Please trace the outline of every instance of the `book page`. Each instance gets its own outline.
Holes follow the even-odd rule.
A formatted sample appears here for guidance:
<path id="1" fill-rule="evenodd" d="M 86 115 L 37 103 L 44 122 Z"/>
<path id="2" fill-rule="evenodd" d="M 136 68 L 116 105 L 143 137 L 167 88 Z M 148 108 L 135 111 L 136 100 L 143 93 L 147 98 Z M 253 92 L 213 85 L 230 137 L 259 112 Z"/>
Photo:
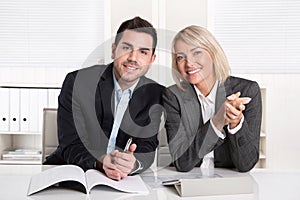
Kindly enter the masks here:
<path id="1" fill-rule="evenodd" d="M 36 174 L 31 177 L 30 185 L 29 186 L 27 195 L 30 195 L 34 193 L 44 189 L 50 186 L 63 181 L 75 181 L 79 182 L 85 186 L 86 188 L 86 183 L 84 171 L 79 167 L 74 165 L 61 165 L 63 166 L 59 166 L 52 168 L 51 168 L 40 173 Z"/>
<path id="2" fill-rule="evenodd" d="M 98 185 L 104 185 L 109 186 L 120 191 L 131 193 L 147 194 L 150 192 L 149 191 L 145 184 L 139 175 L 132 176 L 128 176 L 120 181 L 116 181 L 109 178 L 105 175 L 98 171 L 93 169 L 87 170 L 86 173 L 87 187 L 89 191 L 95 186 Z"/>

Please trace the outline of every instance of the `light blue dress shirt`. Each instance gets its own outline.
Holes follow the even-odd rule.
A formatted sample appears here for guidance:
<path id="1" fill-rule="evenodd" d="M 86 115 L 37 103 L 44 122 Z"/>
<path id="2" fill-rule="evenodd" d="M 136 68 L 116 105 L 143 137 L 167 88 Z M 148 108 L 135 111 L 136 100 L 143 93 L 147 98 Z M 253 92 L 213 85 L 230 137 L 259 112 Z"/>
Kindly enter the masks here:
<path id="1" fill-rule="evenodd" d="M 131 98 L 133 92 L 138 82 L 138 81 L 133 85 L 129 88 L 123 91 L 120 86 L 113 72 L 114 90 L 114 94 L 115 98 L 114 99 L 114 121 L 111 133 L 109 140 L 107 149 L 107 153 L 109 153 L 115 149 L 116 140 L 120 126 L 121 123 L 125 112 L 128 106 L 129 101 Z"/>

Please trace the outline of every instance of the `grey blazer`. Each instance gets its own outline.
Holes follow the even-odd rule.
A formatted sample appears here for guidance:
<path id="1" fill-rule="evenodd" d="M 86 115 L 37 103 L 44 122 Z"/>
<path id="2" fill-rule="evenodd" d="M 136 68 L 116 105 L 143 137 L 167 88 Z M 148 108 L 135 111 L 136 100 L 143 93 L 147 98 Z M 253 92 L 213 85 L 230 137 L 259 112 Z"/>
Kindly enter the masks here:
<path id="1" fill-rule="evenodd" d="M 216 113 L 225 100 L 227 96 L 240 91 L 242 97 L 251 97 L 252 99 L 243 112 L 244 116 L 244 121 L 240 130 L 235 134 L 229 134 L 226 126 L 222 129 L 226 136 L 224 140 L 218 137 L 211 126 L 209 121 L 204 124 L 202 119 L 201 108 L 200 104 L 193 86 L 184 82 L 181 89 L 176 85 L 171 86 L 163 93 L 163 104 L 166 110 L 166 122 L 165 126 L 167 131 L 167 137 L 172 158 L 173 163 L 178 171 L 190 171 L 193 167 L 201 165 L 204 156 L 214 149 L 214 161 L 215 167 L 235 168 L 239 171 L 244 172 L 248 171 L 254 167 L 259 158 L 259 144 L 261 121 L 262 108 L 260 88 L 256 82 L 231 76 L 225 82 L 218 87 L 216 98 L 215 112 Z"/>

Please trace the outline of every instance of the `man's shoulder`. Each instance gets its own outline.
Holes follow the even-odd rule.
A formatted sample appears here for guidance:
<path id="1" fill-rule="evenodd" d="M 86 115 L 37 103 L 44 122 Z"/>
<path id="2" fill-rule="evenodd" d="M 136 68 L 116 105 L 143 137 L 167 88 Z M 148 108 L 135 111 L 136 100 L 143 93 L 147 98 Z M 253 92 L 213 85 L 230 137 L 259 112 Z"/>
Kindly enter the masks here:
<path id="1" fill-rule="evenodd" d="M 108 66 L 109 68 L 110 64 L 106 65 L 94 65 L 89 67 L 78 69 L 68 73 L 68 74 L 75 75 L 75 77 L 78 73 L 83 74 L 92 74 L 104 72 L 107 68 Z"/>
<path id="2" fill-rule="evenodd" d="M 144 76 L 143 75 L 140 79 L 140 81 L 138 85 L 138 87 L 142 87 L 155 89 L 161 91 L 163 91 L 165 88 L 166 87 L 153 80 Z"/>
<path id="3" fill-rule="evenodd" d="M 150 104 L 153 103 L 161 102 L 162 95 L 165 88 L 164 86 L 158 83 L 151 79 L 141 76 L 139 82 L 134 91 L 133 95 L 133 99 L 134 101 L 138 99 L 140 100 L 138 101 L 144 102 L 143 105 L 146 102 Z"/>
<path id="4" fill-rule="evenodd" d="M 81 84 L 87 84 L 90 82 L 96 83 L 98 82 L 100 77 L 103 75 L 110 65 L 110 64 L 108 65 L 96 65 L 89 67 L 84 68 L 73 71 L 68 73 L 65 78 L 65 81 L 70 82 L 77 82 Z"/>
<path id="5" fill-rule="evenodd" d="M 68 73 L 65 78 L 63 82 L 62 88 L 62 92 L 67 91 L 73 91 L 73 95 L 76 94 L 82 94 L 83 90 L 86 93 L 90 92 L 95 93 L 98 83 L 102 75 L 105 74 L 105 70 L 111 65 L 95 65 L 93 66 L 76 70 Z"/>

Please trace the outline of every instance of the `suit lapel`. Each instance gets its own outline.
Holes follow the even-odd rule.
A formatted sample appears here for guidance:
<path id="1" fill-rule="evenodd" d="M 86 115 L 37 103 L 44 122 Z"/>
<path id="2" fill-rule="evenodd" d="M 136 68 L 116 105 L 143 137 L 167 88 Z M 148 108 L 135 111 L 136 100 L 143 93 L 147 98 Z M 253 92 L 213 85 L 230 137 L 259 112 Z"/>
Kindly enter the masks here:
<path id="1" fill-rule="evenodd" d="M 146 79 L 143 75 L 142 77 L 140 77 L 139 81 L 133 92 L 132 97 L 129 102 L 127 109 L 128 110 L 130 106 L 131 115 L 132 114 L 137 114 L 136 112 L 142 108 L 144 107 L 145 101 L 143 100 L 145 96 L 150 95 L 148 94 L 144 94 L 144 89 L 143 87 L 146 83 L 147 85 Z M 140 109 L 136 110 L 137 106 L 139 108 Z M 133 101 L 134 103 L 135 105 L 132 104 Z M 125 112 L 125 114 L 127 113 L 129 112 Z M 132 101 L 132 99 L 133 99 L 135 100 Z M 138 106 L 136 105 L 140 105 Z"/>
<path id="2" fill-rule="evenodd" d="M 232 94 L 233 92 L 231 86 L 230 77 L 228 77 L 225 82 L 221 84 L 218 88 L 216 98 L 216 102 L 215 113 L 219 110 L 220 106 L 225 102 L 227 96 Z M 220 160 L 224 160 L 225 157 L 224 157 L 226 153 L 224 152 L 228 149 L 223 145 L 226 145 L 226 143 L 222 143 L 224 144 L 220 147 L 215 149 L 214 151 L 214 155 L 215 163 L 218 163 L 222 161 Z M 227 138 L 224 139 L 227 140 Z"/>
<path id="3" fill-rule="evenodd" d="M 110 64 L 104 72 L 98 84 L 99 91 L 100 97 L 96 97 L 96 101 L 101 101 L 99 102 L 100 104 L 102 109 L 102 113 L 100 113 L 102 120 L 101 126 L 103 129 L 106 135 L 110 136 L 111 129 L 112 129 L 113 122 L 114 116 L 113 118 L 114 105 L 114 97 L 113 93 L 114 87 L 112 73 L 112 65 L 114 64 Z"/>
<path id="4" fill-rule="evenodd" d="M 228 95 L 232 94 L 232 90 L 230 86 L 230 78 L 228 78 L 224 83 L 220 84 L 220 85 L 217 90 L 216 99 L 215 109 L 215 113 L 219 110 L 221 105 L 225 102 L 227 95 Z"/>
<path id="5" fill-rule="evenodd" d="M 199 125 L 199 123 L 203 123 L 201 107 L 199 103 L 198 98 L 196 94 L 192 85 L 188 84 L 184 84 L 183 86 L 184 88 L 184 92 L 182 92 L 184 109 L 182 110 L 185 112 L 185 116 L 187 116 L 188 120 L 189 130 L 190 128 L 191 133 L 196 132 Z"/>
<path id="6" fill-rule="evenodd" d="M 114 121 L 114 84 L 112 75 L 113 71 L 113 64 L 110 64 L 104 72 L 98 85 L 100 97 L 95 98 L 99 101 L 102 108 L 101 118 L 102 120 L 101 126 L 108 138 L 109 138 L 111 133 Z M 143 97 L 145 96 L 142 86 L 148 83 L 145 77 L 141 77 L 136 87 L 133 92 L 132 97 L 129 102 L 128 106 L 124 114 L 121 124 L 122 126 L 122 122 L 129 117 L 134 120 L 136 115 L 139 113 L 144 106 L 145 102 Z M 138 88 L 139 92 L 135 93 Z M 129 111 L 129 106 L 130 108 L 130 114 Z"/>
<path id="7" fill-rule="evenodd" d="M 145 97 L 146 99 L 149 94 L 145 91 L 145 85 L 152 83 L 155 83 L 143 76 L 141 77 L 140 77 L 139 81 L 133 92 L 132 97 L 129 102 L 128 106 L 124 114 L 124 116 L 127 115 L 129 115 L 129 109 L 130 111 L 130 116 L 134 121 L 136 118 L 136 117 L 139 113 L 145 111 L 143 110 L 146 106 L 147 108 L 147 101 L 145 101 Z"/>
<path id="8" fill-rule="evenodd" d="M 184 92 L 182 92 L 182 95 L 184 103 L 184 110 L 189 122 L 189 127 L 191 131 L 196 131 L 196 128 L 198 128 L 199 122 L 203 124 L 202 113 L 201 107 L 196 94 L 193 87 L 189 84 L 183 84 Z M 226 100 L 227 94 L 232 94 L 232 91 L 230 85 L 230 78 L 228 78 L 225 83 L 221 84 L 220 85 L 217 90 L 216 98 L 215 113 L 219 110 L 220 107 L 224 102 Z M 194 125 L 197 124 L 197 126 Z"/>

